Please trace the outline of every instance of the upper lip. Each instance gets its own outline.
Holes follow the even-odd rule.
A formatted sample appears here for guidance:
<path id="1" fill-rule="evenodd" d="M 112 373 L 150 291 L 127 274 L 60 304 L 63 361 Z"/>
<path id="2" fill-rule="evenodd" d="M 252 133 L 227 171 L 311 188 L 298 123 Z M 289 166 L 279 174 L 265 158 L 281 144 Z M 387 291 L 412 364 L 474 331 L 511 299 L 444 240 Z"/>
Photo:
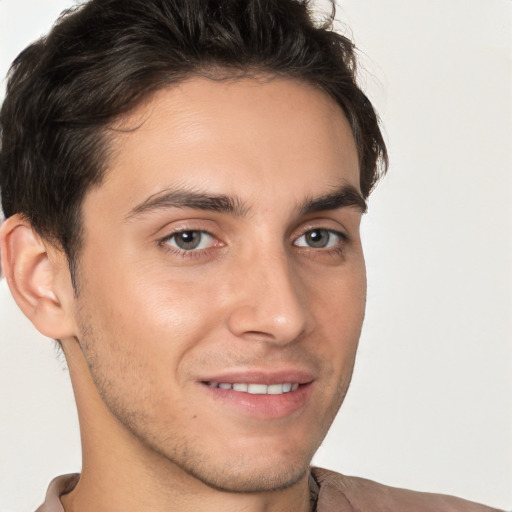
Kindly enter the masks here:
<path id="1" fill-rule="evenodd" d="M 305 384 L 313 381 L 315 378 L 312 372 L 307 369 L 293 369 L 267 370 L 235 370 L 227 371 L 202 377 L 198 380 L 202 382 L 232 383 L 247 383 L 264 384 L 268 385 L 286 383 L 294 383 Z"/>

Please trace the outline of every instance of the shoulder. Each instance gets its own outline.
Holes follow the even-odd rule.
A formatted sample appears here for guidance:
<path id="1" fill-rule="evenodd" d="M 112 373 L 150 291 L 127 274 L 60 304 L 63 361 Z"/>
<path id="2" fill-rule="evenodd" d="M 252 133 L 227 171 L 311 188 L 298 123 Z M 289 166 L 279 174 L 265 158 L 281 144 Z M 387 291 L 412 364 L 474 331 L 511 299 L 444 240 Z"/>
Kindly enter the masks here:
<path id="1" fill-rule="evenodd" d="M 318 512 L 334 512 L 343 510 L 358 512 L 372 512 L 376 510 L 380 512 L 409 512 L 413 510 L 417 512 L 500 512 L 495 509 L 454 497 L 445 495 L 413 491 L 386 486 L 363 478 L 346 476 L 320 468 L 313 468 L 312 473 L 319 486 L 318 507 Z"/>

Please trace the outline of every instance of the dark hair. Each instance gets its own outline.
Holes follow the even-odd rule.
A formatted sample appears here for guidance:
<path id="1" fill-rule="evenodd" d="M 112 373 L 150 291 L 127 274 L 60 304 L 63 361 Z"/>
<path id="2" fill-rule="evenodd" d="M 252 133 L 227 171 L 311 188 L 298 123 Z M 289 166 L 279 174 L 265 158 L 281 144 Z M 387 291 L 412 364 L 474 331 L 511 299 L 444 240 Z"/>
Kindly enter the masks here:
<path id="1" fill-rule="evenodd" d="M 302 80 L 320 88 L 337 101 L 348 117 L 359 152 L 361 189 L 365 199 L 387 167 L 387 154 L 375 112 L 369 100 L 356 84 L 356 62 L 353 43 L 331 29 L 335 13 L 321 25 L 314 22 L 308 0 L 91 0 L 81 6 L 63 13 L 49 34 L 25 49 L 15 60 L 10 70 L 6 95 L 0 114 L 1 143 L 0 156 L 0 185 L 5 218 L 17 213 L 23 214 L 40 235 L 61 245 L 68 257 L 72 275 L 81 240 L 81 203 L 88 188 L 100 183 L 108 166 L 108 126 L 158 90 L 197 74 L 216 76 L 245 76 L 262 72 Z"/>

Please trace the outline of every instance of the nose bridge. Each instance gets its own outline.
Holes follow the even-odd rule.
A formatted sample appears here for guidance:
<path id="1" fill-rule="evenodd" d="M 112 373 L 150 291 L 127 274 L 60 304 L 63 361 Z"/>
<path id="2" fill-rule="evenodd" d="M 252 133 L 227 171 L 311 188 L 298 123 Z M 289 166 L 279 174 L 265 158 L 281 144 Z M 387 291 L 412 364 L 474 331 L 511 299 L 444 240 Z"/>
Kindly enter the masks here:
<path id="1" fill-rule="evenodd" d="M 289 343 L 301 335 L 308 327 L 310 320 L 306 304 L 306 295 L 299 278 L 295 273 L 284 247 L 275 248 L 264 251 L 251 252 L 243 259 L 241 270 L 237 280 L 237 287 L 239 291 L 236 295 L 229 317 L 229 325 L 232 332 L 238 336 L 265 340 L 280 344 Z"/>

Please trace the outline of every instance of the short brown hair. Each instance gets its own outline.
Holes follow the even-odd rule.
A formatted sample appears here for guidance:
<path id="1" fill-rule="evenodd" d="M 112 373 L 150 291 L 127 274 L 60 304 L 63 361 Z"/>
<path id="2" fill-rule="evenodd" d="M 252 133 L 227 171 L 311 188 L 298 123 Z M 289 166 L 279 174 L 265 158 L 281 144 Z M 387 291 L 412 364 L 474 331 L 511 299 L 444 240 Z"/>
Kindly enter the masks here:
<path id="1" fill-rule="evenodd" d="M 228 77 L 265 73 L 302 80 L 319 88 L 336 100 L 348 118 L 359 151 L 361 192 L 366 198 L 387 166 L 387 154 L 376 114 L 369 100 L 357 85 L 354 45 L 350 40 L 332 30 L 333 16 L 321 24 L 314 22 L 308 1 L 290 0 L 91 0 L 78 7 L 63 13 L 49 34 L 25 49 L 15 60 L 10 71 L 6 96 L 1 110 L 0 185 L 5 217 L 20 213 L 27 217 L 38 233 L 59 243 L 67 254 L 72 274 L 81 242 L 81 203 L 88 188 L 101 182 L 108 158 L 107 128 L 117 119 L 156 91 L 195 75 L 221 72 Z"/>

